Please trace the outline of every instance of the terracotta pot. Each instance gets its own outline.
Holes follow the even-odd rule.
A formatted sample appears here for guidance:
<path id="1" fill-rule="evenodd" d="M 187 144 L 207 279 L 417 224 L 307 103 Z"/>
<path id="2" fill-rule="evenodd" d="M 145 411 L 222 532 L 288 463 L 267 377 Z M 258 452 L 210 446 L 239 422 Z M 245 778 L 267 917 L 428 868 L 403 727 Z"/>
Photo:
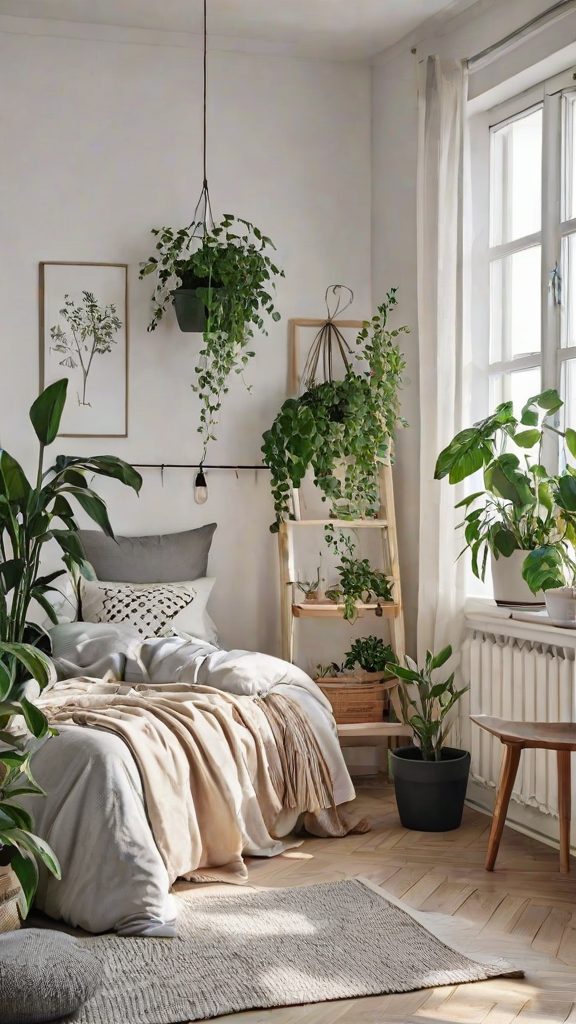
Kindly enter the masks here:
<path id="1" fill-rule="evenodd" d="M 522 566 L 528 552 L 524 550 L 515 550 L 512 555 L 506 558 L 501 555 L 497 559 L 491 554 L 492 577 L 496 605 L 531 609 L 543 608 L 545 604 L 544 592 L 540 591 L 534 595 L 522 576 Z"/>

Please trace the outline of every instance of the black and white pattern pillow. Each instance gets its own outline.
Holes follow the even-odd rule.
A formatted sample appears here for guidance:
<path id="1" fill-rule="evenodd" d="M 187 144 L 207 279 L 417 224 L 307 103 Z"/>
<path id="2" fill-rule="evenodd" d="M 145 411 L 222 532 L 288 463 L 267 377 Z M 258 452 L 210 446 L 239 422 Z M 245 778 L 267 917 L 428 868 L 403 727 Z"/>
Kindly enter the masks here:
<path id="1" fill-rule="evenodd" d="M 192 604 L 196 593 L 185 584 L 132 584 L 82 580 L 82 616 L 85 621 L 124 624 L 134 627 L 144 637 L 161 636 L 169 633 L 172 622 L 181 612 Z"/>

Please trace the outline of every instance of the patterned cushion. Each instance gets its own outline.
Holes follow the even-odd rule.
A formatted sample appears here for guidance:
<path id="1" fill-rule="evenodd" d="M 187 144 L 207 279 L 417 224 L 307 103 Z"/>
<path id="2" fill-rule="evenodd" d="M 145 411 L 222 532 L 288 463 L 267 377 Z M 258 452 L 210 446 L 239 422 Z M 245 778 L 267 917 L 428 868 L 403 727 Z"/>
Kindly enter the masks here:
<path id="1" fill-rule="evenodd" d="M 81 941 L 61 932 L 44 929 L 25 928 L 21 930 L 0 935 L 0 1024 L 31 1024 L 55 1020 L 73 1013 L 96 991 L 103 974 L 102 963 Z"/>
<path id="2" fill-rule="evenodd" d="M 195 591 L 185 584 L 153 584 L 143 585 L 98 581 L 88 581 L 82 580 L 82 616 L 87 621 L 95 623 L 113 623 L 133 626 L 142 636 L 149 637 L 165 635 L 170 632 L 172 623 L 181 612 L 193 603 Z"/>

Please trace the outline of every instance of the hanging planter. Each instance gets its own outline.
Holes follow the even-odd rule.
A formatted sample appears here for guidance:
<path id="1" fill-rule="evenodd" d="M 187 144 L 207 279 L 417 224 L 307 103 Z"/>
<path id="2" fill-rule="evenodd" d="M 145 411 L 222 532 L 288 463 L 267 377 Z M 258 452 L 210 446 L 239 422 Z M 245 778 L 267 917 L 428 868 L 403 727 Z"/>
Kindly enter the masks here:
<path id="1" fill-rule="evenodd" d="M 206 0 L 204 0 L 204 64 L 203 185 L 192 221 L 188 226 L 177 229 L 166 227 L 151 230 L 156 242 L 155 251 L 140 266 L 140 279 L 156 274 L 156 285 L 152 296 L 153 310 L 147 331 L 154 331 L 172 303 L 181 330 L 187 333 L 202 333 L 203 341 L 193 389 L 198 393 L 201 404 L 199 433 L 203 436 L 203 451 L 201 461 L 205 460 L 209 441 L 214 439 L 223 397 L 228 391 L 231 372 L 240 374 L 255 353 L 249 349 L 256 330 L 265 335 L 264 315 L 268 314 L 274 321 L 281 319 L 273 304 L 274 280 L 285 275 L 273 262 L 269 252 L 274 249 L 273 242 L 256 227 L 244 219 L 226 213 L 217 225 L 213 220 L 207 177 L 206 139 L 207 27 Z"/>

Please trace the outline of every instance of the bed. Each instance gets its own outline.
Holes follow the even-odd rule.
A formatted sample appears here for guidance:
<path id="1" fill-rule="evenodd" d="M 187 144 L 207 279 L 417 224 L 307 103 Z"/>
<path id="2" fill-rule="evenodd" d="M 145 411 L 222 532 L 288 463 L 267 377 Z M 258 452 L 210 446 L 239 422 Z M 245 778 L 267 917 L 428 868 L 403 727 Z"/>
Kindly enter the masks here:
<path id="1" fill-rule="evenodd" d="M 242 750 L 223 772 L 218 791 L 233 789 L 229 802 L 239 823 L 243 855 L 273 856 L 298 843 L 290 833 L 309 806 L 269 807 L 274 795 L 265 794 L 253 734 L 237 718 L 266 706 L 265 701 L 297 708 L 310 727 L 329 773 L 333 804 L 344 807 L 354 799 L 354 790 L 340 750 L 330 705 L 312 680 L 295 666 L 269 656 L 245 651 L 224 651 L 204 639 L 176 636 L 145 638 L 132 626 L 97 623 L 72 623 L 51 630 L 59 679 L 38 701 L 50 714 L 59 734 L 45 741 L 33 756 L 33 773 L 48 795 L 27 797 L 27 807 L 34 815 L 37 832 L 51 844 L 61 863 L 63 880 L 59 882 L 43 871 L 35 905 L 51 917 L 96 933 L 111 930 L 124 934 L 175 936 L 177 929 L 175 905 L 170 886 L 186 865 L 200 868 L 185 875 L 194 880 L 245 881 L 240 863 L 229 876 L 209 867 L 227 859 L 220 851 L 210 852 L 211 826 L 203 825 L 190 863 L 162 855 L 160 836 L 168 834 L 174 848 L 180 817 L 176 810 L 169 825 L 151 826 L 151 804 L 165 801 L 149 799 L 170 777 L 172 733 L 167 731 L 139 756 L 129 735 L 116 733 L 118 709 L 133 714 L 135 705 L 147 714 L 156 700 L 165 709 L 167 697 L 203 715 L 202 727 L 213 728 L 213 709 L 233 720 L 234 743 Z M 146 778 L 161 742 L 167 759 L 150 783 L 145 800 Z M 217 771 L 228 755 L 225 743 L 210 769 Z M 319 835 L 346 834 L 345 824 L 340 831 L 317 831 Z M 258 726 L 266 742 L 267 724 Z M 267 799 L 268 817 L 261 809 Z M 353 821 L 342 814 L 339 822 Z"/>

